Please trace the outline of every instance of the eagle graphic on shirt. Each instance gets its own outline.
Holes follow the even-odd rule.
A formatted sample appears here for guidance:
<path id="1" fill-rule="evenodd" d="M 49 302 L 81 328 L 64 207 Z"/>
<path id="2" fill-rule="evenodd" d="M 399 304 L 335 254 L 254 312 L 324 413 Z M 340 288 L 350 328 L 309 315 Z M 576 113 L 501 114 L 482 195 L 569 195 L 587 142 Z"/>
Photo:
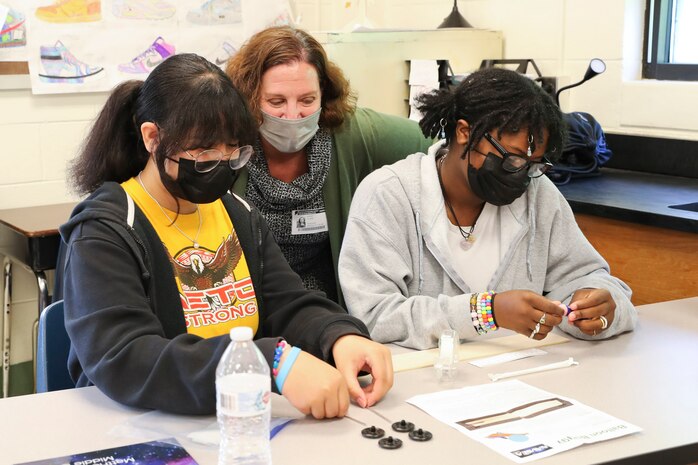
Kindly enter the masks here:
<path id="1" fill-rule="evenodd" d="M 238 264 L 242 255 L 242 250 L 237 235 L 234 230 L 222 241 L 213 258 L 210 257 L 211 253 L 201 249 L 188 249 L 175 259 L 168 253 L 169 259 L 180 282 L 183 290 L 208 290 L 228 281 L 234 281 L 234 271 Z"/>
<path id="2" fill-rule="evenodd" d="M 227 334 L 234 325 L 248 325 L 256 331 L 259 320 L 256 296 L 249 270 L 237 235 L 233 228 L 230 234 L 219 236 L 222 240 L 215 250 L 201 247 L 184 247 L 170 259 L 177 281 L 187 332 L 206 338 Z"/>

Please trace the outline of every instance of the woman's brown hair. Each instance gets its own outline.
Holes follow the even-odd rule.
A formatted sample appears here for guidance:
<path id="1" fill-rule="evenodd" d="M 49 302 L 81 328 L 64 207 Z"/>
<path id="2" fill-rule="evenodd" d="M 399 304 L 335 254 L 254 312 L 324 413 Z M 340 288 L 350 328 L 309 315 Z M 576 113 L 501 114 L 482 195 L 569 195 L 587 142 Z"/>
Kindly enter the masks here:
<path id="1" fill-rule="evenodd" d="M 261 122 L 262 118 L 260 106 L 260 91 L 263 73 L 275 66 L 299 61 L 306 62 L 314 66 L 318 75 L 322 95 L 320 125 L 326 128 L 335 128 L 343 123 L 345 115 L 354 112 L 356 99 L 347 80 L 339 67 L 330 61 L 320 43 L 305 31 L 286 26 L 265 29 L 252 36 L 228 62 L 226 72 L 235 85 L 248 100 L 249 106 L 254 116 Z"/>

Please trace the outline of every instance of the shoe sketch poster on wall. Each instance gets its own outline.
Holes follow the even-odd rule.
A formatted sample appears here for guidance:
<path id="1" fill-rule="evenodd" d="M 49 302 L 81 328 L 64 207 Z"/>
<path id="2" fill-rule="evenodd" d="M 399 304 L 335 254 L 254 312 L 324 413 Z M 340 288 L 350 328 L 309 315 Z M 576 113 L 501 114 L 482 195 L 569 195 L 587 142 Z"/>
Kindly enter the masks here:
<path id="1" fill-rule="evenodd" d="M 27 53 L 26 40 L 27 34 L 26 15 L 23 2 L 15 0 L 14 1 L 0 0 L 0 61 L 27 61 L 28 56 Z"/>
<path id="2" fill-rule="evenodd" d="M 247 37 L 243 17 L 256 24 L 289 24 L 291 16 L 289 8 L 282 19 L 275 11 L 256 8 L 242 0 L 22 0 L 20 12 L 13 14 L 12 18 L 23 16 L 25 23 L 25 46 L 33 94 L 40 94 L 108 91 L 121 82 L 132 79 L 144 79 L 157 65 L 176 53 L 198 53 L 223 68 L 227 59 L 234 54 Z M 278 3 L 287 6 L 287 0 L 264 0 Z M 255 14 L 243 13 L 243 9 L 254 9 Z"/>

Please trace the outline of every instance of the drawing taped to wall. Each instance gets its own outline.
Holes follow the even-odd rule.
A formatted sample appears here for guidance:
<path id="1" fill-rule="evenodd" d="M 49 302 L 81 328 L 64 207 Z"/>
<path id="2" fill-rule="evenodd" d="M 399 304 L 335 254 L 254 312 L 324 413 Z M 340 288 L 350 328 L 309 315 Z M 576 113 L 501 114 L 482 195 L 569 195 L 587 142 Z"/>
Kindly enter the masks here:
<path id="1" fill-rule="evenodd" d="M 171 56 L 175 54 L 175 46 L 165 41 L 162 37 L 158 37 L 146 50 L 135 57 L 129 63 L 118 64 L 118 70 L 124 73 L 133 74 L 148 74 L 158 65 Z"/>
<path id="2" fill-rule="evenodd" d="M 90 65 L 81 61 L 75 57 L 65 45 L 59 40 L 53 45 L 42 45 L 40 48 L 40 61 L 43 72 L 39 73 L 39 77 L 42 82 L 52 84 L 83 84 L 87 79 L 104 78 L 103 67 Z"/>
<path id="3" fill-rule="evenodd" d="M 98 21 L 102 19 L 101 10 L 101 0 L 53 0 L 53 2 L 47 5 L 38 7 L 35 12 L 36 17 L 41 20 L 51 23 L 78 23 Z"/>
<path id="4" fill-rule="evenodd" d="M 190 10 L 187 15 L 187 20 L 195 24 L 202 25 L 216 25 L 242 23 L 242 10 L 240 0 L 206 0 L 198 7 Z"/>
<path id="5" fill-rule="evenodd" d="M 74 25 L 57 24 L 47 28 L 38 28 L 34 27 L 40 20 L 29 17 L 30 33 L 27 46 L 30 79 L 33 93 L 39 94 L 86 92 L 97 92 L 109 90 L 113 85 L 109 75 L 111 49 L 108 41 L 102 41 L 99 31 L 100 27 L 98 22 L 90 23 L 87 31 L 83 31 L 84 24 L 79 28 Z"/>
<path id="6" fill-rule="evenodd" d="M 113 0 L 112 13 L 115 17 L 125 19 L 148 20 L 162 20 L 172 18 L 176 12 L 176 8 L 173 3 L 163 0 Z"/>
<path id="7" fill-rule="evenodd" d="M 27 61 L 27 37 L 26 10 L 20 1 L 16 1 L 0 0 L 0 62 L 22 62 Z"/>
<path id="8" fill-rule="evenodd" d="M 8 5 L 0 3 L 0 47 L 4 48 L 26 46 L 26 28 L 24 15 L 19 11 L 12 8 Z"/>
<path id="9" fill-rule="evenodd" d="M 241 0 L 242 6 L 242 18 L 243 30 L 245 37 L 249 37 L 263 29 L 272 26 L 276 26 L 296 23 L 296 19 L 300 20 L 300 17 L 296 18 L 288 0 Z"/>
<path id="10" fill-rule="evenodd" d="M 33 94 L 111 91 L 114 86 L 128 79 L 145 79 L 155 66 L 176 53 L 199 53 L 222 68 L 251 33 L 273 24 L 292 24 L 289 0 L 0 0 L 0 4 L 16 1 L 21 1 L 26 24 L 26 51 Z"/>
<path id="11" fill-rule="evenodd" d="M 224 40 L 216 49 L 211 55 L 212 56 L 209 60 L 214 62 L 217 65 L 224 68 L 227 63 L 228 59 L 232 57 L 236 53 L 238 49 L 234 46 L 233 46 L 229 40 Z"/>

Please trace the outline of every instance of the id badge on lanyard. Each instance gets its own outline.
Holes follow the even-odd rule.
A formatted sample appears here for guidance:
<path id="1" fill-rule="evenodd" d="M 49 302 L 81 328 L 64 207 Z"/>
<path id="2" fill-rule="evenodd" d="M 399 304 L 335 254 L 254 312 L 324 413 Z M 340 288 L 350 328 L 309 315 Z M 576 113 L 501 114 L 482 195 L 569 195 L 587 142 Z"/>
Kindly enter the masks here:
<path id="1" fill-rule="evenodd" d="M 328 223 L 324 208 L 320 208 L 316 209 L 294 210 L 292 212 L 292 223 L 291 234 L 296 235 L 313 234 L 328 231 Z"/>

